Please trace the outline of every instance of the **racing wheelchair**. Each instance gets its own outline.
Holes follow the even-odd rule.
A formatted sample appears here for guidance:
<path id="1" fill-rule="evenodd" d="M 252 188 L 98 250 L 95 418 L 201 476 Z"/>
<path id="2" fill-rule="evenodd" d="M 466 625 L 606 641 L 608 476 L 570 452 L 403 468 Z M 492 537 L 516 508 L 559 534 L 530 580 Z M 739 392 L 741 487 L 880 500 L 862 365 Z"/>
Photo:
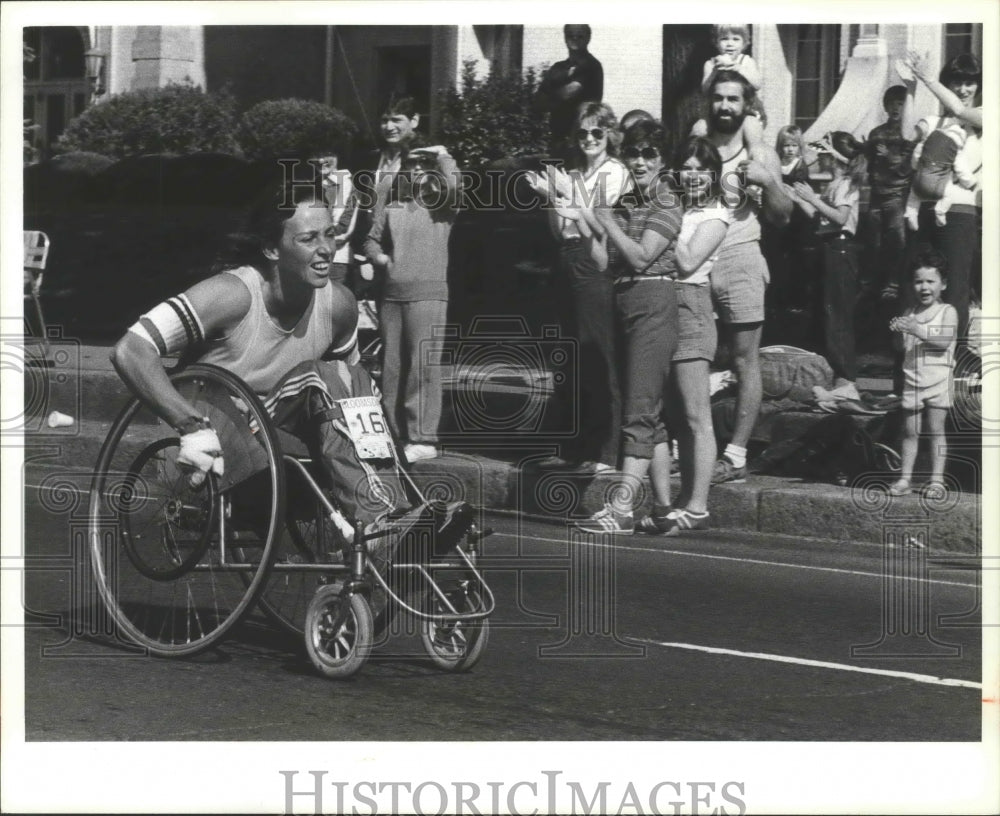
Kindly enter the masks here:
<path id="1" fill-rule="evenodd" d="M 218 644 L 255 606 L 284 631 L 301 638 L 316 670 L 330 678 L 349 678 L 365 664 L 376 641 L 400 612 L 413 616 L 424 651 L 440 669 L 457 672 L 471 669 L 485 653 L 494 598 L 476 565 L 482 537 L 473 508 L 466 504 L 426 500 L 403 467 L 389 432 L 360 433 L 361 447 L 382 457 L 388 452 L 413 505 L 368 527 L 349 524 L 321 487 L 322 475 L 299 440 L 275 427 L 258 396 L 235 375 L 212 365 L 194 364 L 169 375 L 174 386 L 210 421 L 223 445 L 225 474 L 210 474 L 199 487 L 190 486 L 190 471 L 176 464 L 180 441 L 175 432 L 137 399 L 131 399 L 116 418 L 101 448 L 89 495 L 88 548 L 98 594 L 121 635 L 159 657 L 191 656 Z"/>

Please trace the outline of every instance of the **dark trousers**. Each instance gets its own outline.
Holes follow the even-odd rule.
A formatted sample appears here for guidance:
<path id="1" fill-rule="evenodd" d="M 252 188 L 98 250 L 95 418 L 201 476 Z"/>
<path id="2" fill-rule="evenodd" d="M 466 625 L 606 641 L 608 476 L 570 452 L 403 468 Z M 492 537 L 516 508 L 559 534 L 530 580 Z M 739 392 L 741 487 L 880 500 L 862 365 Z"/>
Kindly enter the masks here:
<path id="1" fill-rule="evenodd" d="M 663 417 L 665 396 L 670 376 L 671 360 L 677 344 L 678 332 L 678 315 L 675 285 L 672 281 L 650 280 L 618 284 L 615 292 L 617 313 L 624 345 L 623 356 L 625 362 L 624 397 L 623 451 L 625 455 L 640 458 L 652 458 L 654 446 L 669 439 Z"/>
<path id="2" fill-rule="evenodd" d="M 929 244 L 947 259 L 949 266 L 948 284 L 943 293 L 943 299 L 957 310 L 959 322 L 959 343 L 967 337 L 969 317 L 969 307 L 973 282 L 973 267 L 980 240 L 976 214 L 959 211 L 954 207 L 948 212 L 946 225 L 942 226 L 936 225 L 933 208 L 934 202 L 926 202 L 920 207 L 917 233 L 910 235 L 911 253 L 921 244 Z"/>
<path id="3" fill-rule="evenodd" d="M 822 284 L 823 324 L 825 355 L 836 377 L 856 381 L 857 375 L 854 323 L 854 313 L 857 291 L 858 267 L 856 247 L 850 239 L 842 235 L 825 239 L 822 245 L 823 273 Z"/>
<path id="4" fill-rule="evenodd" d="M 890 284 L 903 285 L 902 276 L 907 237 L 904 216 L 906 200 L 902 195 L 898 197 L 873 198 L 868 211 L 868 226 L 867 233 L 872 259 L 876 266 L 877 284 L 881 289 Z"/>
<path id="5" fill-rule="evenodd" d="M 614 337 L 614 300 L 613 283 L 610 271 L 599 271 L 579 240 L 563 244 L 560 250 L 561 272 L 568 282 L 573 308 L 571 336 L 577 340 L 578 376 L 576 396 L 579 422 L 571 449 L 572 458 L 595 461 L 617 466 L 619 456 L 622 407 Z"/>

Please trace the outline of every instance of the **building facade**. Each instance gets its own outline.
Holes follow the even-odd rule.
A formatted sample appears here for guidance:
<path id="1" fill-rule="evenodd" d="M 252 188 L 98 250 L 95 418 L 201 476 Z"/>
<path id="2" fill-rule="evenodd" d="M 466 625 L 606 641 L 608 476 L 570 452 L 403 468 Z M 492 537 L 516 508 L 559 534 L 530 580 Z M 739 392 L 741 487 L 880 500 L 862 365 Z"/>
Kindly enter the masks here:
<path id="1" fill-rule="evenodd" d="M 458 83 L 463 64 L 472 59 L 480 72 L 537 69 L 566 57 L 561 27 L 506 25 L 424 26 L 217 26 L 32 27 L 24 29 L 24 41 L 36 57 L 25 64 L 24 117 L 36 123 L 35 143 L 45 157 L 71 118 L 108 95 L 186 81 L 210 91 L 228 88 L 244 107 L 265 99 L 292 97 L 317 100 L 340 108 L 374 139 L 381 106 L 391 93 L 415 96 L 433 135 L 439 115 L 436 91 Z M 845 130 L 861 137 L 882 120 L 881 97 L 886 87 L 899 81 L 893 63 L 910 48 L 929 54 L 933 71 L 958 52 L 982 53 L 982 25 L 974 23 L 911 24 L 768 24 L 752 25 L 752 53 L 760 66 L 769 140 L 784 124 L 799 124 L 810 140 L 829 130 Z M 590 50 L 605 66 L 605 99 L 619 114 L 638 107 L 661 117 L 676 138 L 703 112 L 698 87 L 702 62 L 714 53 L 710 24 L 684 24 L 635 27 L 594 26 Z M 938 104 L 922 85 L 916 100 L 921 113 L 934 113 Z"/>

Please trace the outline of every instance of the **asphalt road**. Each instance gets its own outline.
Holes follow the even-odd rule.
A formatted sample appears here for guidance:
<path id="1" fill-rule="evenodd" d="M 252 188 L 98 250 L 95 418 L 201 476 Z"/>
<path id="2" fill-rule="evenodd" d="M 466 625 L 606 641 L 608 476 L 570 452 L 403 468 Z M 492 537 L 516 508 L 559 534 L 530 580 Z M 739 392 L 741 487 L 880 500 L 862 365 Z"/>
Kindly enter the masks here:
<path id="1" fill-rule="evenodd" d="M 343 682 L 317 676 L 300 645 L 254 614 L 221 647 L 191 659 L 169 660 L 135 655 L 104 640 L 72 636 L 68 612 L 82 607 L 90 576 L 73 572 L 71 551 L 81 540 L 83 507 L 46 498 L 43 507 L 29 477 L 25 505 L 26 554 L 25 711 L 27 740 L 295 741 L 300 740 L 649 740 L 978 741 L 981 728 L 981 637 L 977 572 L 962 560 L 928 563 L 921 552 L 750 535 L 701 533 L 671 540 L 638 536 L 568 543 L 565 527 L 492 516 L 484 563 L 498 603 L 487 652 L 468 674 L 447 674 L 429 663 L 412 633 L 400 632 L 380 647 L 359 674 Z"/>

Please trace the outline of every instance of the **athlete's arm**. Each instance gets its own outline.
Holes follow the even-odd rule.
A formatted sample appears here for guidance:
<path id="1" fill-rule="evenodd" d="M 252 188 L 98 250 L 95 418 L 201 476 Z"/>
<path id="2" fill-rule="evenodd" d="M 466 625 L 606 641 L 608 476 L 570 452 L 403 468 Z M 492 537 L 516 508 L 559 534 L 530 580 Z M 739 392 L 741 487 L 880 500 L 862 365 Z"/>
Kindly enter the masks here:
<path id="1" fill-rule="evenodd" d="M 221 274 L 198 283 L 182 294 L 164 301 L 141 317 L 118 342 L 111 353 L 111 360 L 116 370 L 130 390 L 171 426 L 187 433 L 193 420 L 200 419 L 197 410 L 172 386 L 162 361 L 162 356 L 183 351 L 205 339 L 223 334 L 235 327 L 246 315 L 250 308 L 251 296 L 245 285 L 233 275 Z"/>
<path id="2" fill-rule="evenodd" d="M 332 283 L 328 285 L 334 286 L 333 295 L 332 320 L 333 324 L 333 342 L 323 358 L 341 359 L 352 365 L 360 361 L 357 332 L 358 322 L 358 305 L 355 296 L 344 286 Z"/>

